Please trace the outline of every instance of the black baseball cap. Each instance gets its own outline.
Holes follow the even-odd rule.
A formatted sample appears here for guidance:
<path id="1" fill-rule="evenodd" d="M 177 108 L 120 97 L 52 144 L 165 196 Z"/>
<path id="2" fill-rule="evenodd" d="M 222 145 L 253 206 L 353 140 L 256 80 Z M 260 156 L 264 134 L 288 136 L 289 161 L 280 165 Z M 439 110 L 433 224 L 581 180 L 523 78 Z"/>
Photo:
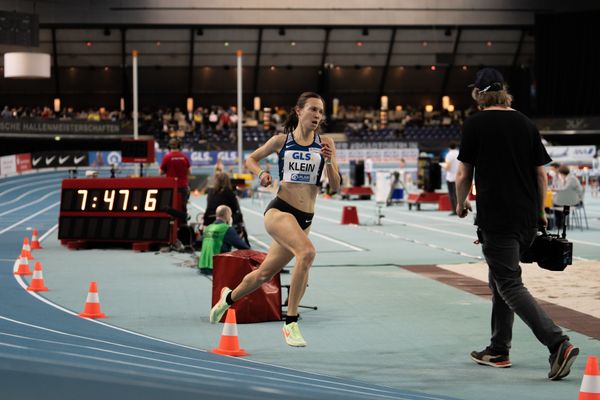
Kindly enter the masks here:
<path id="1" fill-rule="evenodd" d="M 477 72 L 475 82 L 469 85 L 469 87 L 474 87 L 478 89 L 483 92 L 492 91 L 498 91 L 504 89 L 504 79 L 501 73 L 497 70 L 493 68 L 483 68 Z"/>

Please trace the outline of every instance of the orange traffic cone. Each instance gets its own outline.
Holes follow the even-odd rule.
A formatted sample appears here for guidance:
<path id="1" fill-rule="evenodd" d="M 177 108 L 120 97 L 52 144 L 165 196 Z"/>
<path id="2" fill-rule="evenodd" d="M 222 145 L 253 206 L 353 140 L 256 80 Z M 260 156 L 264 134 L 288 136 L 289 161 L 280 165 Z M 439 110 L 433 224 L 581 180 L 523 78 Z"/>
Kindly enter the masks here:
<path id="1" fill-rule="evenodd" d="M 588 358 L 581 386 L 579 395 L 578 400 L 600 400 L 600 373 L 598 363 L 598 356 L 588 356 Z"/>
<path id="2" fill-rule="evenodd" d="M 32 275 L 32 273 L 30 269 L 29 270 L 29 265 L 28 260 L 26 256 L 21 255 L 19 258 L 19 264 L 17 270 L 12 273 L 15 275 Z"/>
<path id="3" fill-rule="evenodd" d="M 84 311 L 78 315 L 85 318 L 103 318 L 107 316 L 100 311 L 100 305 L 96 282 L 92 281 L 90 284 L 89 290 L 84 308 Z"/>
<path id="4" fill-rule="evenodd" d="M 41 262 L 37 261 L 34 266 L 34 270 L 32 279 L 30 284 L 27 290 L 37 292 L 50 290 L 45 286 L 43 276 Z"/>
<path id="5" fill-rule="evenodd" d="M 219 347 L 217 348 L 213 348 L 212 352 L 218 354 L 232 356 L 244 356 L 249 355 L 246 351 L 239 346 L 238 335 L 236 321 L 235 309 L 229 309 L 227 313 L 221 337 Z"/>
<path id="6" fill-rule="evenodd" d="M 31 249 L 29 244 L 29 240 L 28 238 L 24 238 L 23 240 L 22 255 L 24 254 L 28 259 L 28 260 L 32 260 L 34 259 L 31 254 Z"/>
<path id="7" fill-rule="evenodd" d="M 38 231 L 37 229 L 33 229 L 32 237 L 31 242 L 31 250 L 37 250 L 42 249 L 42 247 L 38 239 Z"/>

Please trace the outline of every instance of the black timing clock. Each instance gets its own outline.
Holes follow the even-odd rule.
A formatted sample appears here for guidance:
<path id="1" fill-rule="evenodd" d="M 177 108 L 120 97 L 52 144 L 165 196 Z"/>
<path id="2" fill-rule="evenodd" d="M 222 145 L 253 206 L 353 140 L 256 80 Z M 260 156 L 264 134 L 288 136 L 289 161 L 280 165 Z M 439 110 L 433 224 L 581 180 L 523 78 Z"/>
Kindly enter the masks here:
<path id="1" fill-rule="evenodd" d="M 65 179 L 62 183 L 58 236 L 63 242 L 74 241 L 136 242 L 157 242 L 172 243 L 176 240 L 177 222 L 166 211 L 174 209 L 179 202 L 176 182 L 173 178 L 146 177 L 144 178 L 113 178 Z"/>

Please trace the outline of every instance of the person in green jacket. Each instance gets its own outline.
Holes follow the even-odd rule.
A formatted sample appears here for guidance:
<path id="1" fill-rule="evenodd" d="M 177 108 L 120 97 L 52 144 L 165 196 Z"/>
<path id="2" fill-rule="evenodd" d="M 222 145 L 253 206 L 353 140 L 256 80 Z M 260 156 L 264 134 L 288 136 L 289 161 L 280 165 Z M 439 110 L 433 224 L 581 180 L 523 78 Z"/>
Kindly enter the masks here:
<path id="1" fill-rule="evenodd" d="M 208 275 L 212 274 L 213 262 L 213 255 L 231 251 L 232 247 L 239 249 L 249 249 L 250 247 L 240 238 L 235 229 L 230 226 L 232 219 L 232 212 L 231 208 L 225 205 L 219 205 L 216 210 L 216 221 L 206 227 L 203 233 L 202 247 L 198 265 L 200 273 Z"/>

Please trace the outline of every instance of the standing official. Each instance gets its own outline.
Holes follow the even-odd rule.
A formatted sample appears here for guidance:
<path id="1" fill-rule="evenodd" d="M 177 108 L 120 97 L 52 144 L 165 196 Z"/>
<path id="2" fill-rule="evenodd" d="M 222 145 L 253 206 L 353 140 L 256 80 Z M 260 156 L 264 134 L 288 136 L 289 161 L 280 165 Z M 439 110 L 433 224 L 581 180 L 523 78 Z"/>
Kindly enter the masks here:
<path id="1" fill-rule="evenodd" d="M 177 179 L 176 180 L 181 199 L 180 210 L 185 214 L 186 218 L 180 218 L 181 224 L 187 224 L 187 200 L 188 202 L 190 192 L 188 180 L 188 175 L 191 174 L 191 167 L 190 162 L 184 153 L 181 152 L 181 147 L 180 142 L 175 138 L 171 138 L 168 144 L 170 151 L 164 156 L 160 166 L 160 174 Z"/>

